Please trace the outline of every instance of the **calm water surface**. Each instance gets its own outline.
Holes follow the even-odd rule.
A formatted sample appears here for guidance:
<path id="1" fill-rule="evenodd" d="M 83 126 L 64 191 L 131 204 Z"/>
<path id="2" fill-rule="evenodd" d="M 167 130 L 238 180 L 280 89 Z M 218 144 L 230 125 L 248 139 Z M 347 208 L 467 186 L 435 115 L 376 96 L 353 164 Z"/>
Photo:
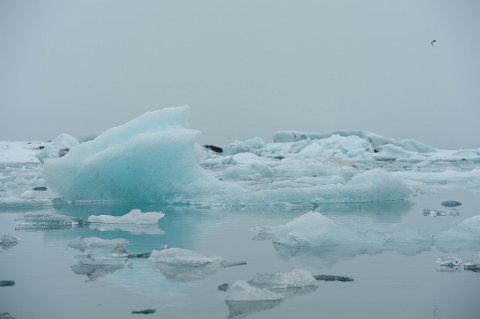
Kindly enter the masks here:
<path id="1" fill-rule="evenodd" d="M 345 275 L 355 277 L 355 282 L 320 282 L 317 290 L 292 296 L 270 310 L 254 304 L 236 317 L 262 318 L 480 318 L 480 274 L 462 270 L 448 272 L 440 271 L 435 261 L 440 256 L 459 256 L 465 261 L 477 258 L 480 251 L 478 243 L 442 252 L 434 247 L 416 247 L 411 245 L 385 251 L 370 252 L 340 248 L 318 251 L 292 250 L 272 245 L 272 240 L 260 240 L 248 229 L 255 225 L 279 225 L 309 211 L 308 207 L 289 209 L 258 208 L 252 209 L 206 209 L 133 205 L 107 205 L 69 206 L 45 209 L 34 213 L 48 212 L 85 218 L 93 214 L 123 215 L 133 208 L 148 210 L 160 209 L 167 214 L 159 223 L 158 228 L 101 230 L 88 227 L 58 230 L 19 230 L 15 221 L 26 213 L 22 210 L 2 209 L 0 213 L 0 234 L 14 234 L 22 239 L 18 245 L 0 252 L 0 280 L 16 280 L 14 287 L 0 287 L 0 314 L 7 312 L 15 318 L 139 318 L 229 318 L 229 309 L 225 302 L 225 292 L 216 290 L 219 284 L 250 279 L 257 273 L 285 272 L 297 268 L 304 268 L 315 274 Z M 467 218 L 480 213 L 480 194 L 459 190 L 448 190 L 418 196 L 409 202 L 405 201 L 373 204 L 335 205 L 320 206 L 316 209 L 342 226 L 360 230 L 371 229 L 387 231 L 406 228 L 434 232 L 451 227 Z M 127 250 L 133 254 L 157 249 L 163 242 L 172 247 L 191 249 L 207 255 L 217 255 L 232 260 L 246 260 L 248 265 L 221 269 L 195 279 L 164 273 L 147 259 L 131 259 L 122 267 L 111 272 L 91 277 L 74 271 L 80 251 L 66 246 L 71 240 L 81 235 L 105 238 L 124 238 L 130 241 Z M 422 214 L 424 208 L 441 208 L 440 202 L 451 199 L 462 202 L 459 216 L 429 217 Z M 155 309 L 156 313 L 147 315 L 132 314 L 132 310 Z"/>

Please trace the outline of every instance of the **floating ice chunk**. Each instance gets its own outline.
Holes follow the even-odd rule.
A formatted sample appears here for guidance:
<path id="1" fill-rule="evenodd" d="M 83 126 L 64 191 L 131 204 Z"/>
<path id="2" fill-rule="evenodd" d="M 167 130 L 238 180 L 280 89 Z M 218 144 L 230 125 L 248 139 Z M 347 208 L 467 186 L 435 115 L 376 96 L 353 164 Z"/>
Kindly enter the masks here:
<path id="1" fill-rule="evenodd" d="M 15 317 L 13 317 L 10 313 L 6 312 L 4 313 L 0 313 L 0 319 L 15 319 Z"/>
<path id="2" fill-rule="evenodd" d="M 240 153 L 251 153 L 256 154 L 260 152 L 265 146 L 266 145 L 263 139 L 259 137 L 256 137 L 251 139 L 243 141 L 236 141 L 228 145 L 223 148 L 223 153 L 226 155 L 234 155 Z"/>
<path id="3" fill-rule="evenodd" d="M 462 205 L 460 202 L 451 200 L 452 201 L 445 201 L 441 203 L 442 206 L 447 207 L 456 207 Z"/>
<path id="4" fill-rule="evenodd" d="M 242 280 L 238 280 L 229 287 L 228 292 L 226 298 L 227 301 L 280 301 L 284 299 L 283 295 L 267 290 L 268 289 L 257 288 Z"/>
<path id="5" fill-rule="evenodd" d="M 0 237 L 0 247 L 5 250 L 13 247 L 19 243 L 20 240 L 21 239 L 13 235 L 5 234 Z"/>
<path id="6" fill-rule="evenodd" d="M 89 279 L 93 281 L 102 276 L 104 276 L 114 272 L 120 269 L 124 268 L 127 258 L 123 257 L 106 257 L 90 253 L 86 255 L 81 255 L 76 257 L 78 261 L 77 264 L 71 266 L 72 271 L 77 274 L 82 275 L 86 275 Z"/>
<path id="7" fill-rule="evenodd" d="M 381 240 L 375 237 L 371 238 L 367 235 L 362 235 L 361 233 L 341 227 L 328 218 L 317 212 L 312 211 L 296 218 L 284 225 L 278 228 L 275 232 L 274 242 L 289 246 L 311 246 L 334 245 L 356 245 L 368 243 L 376 244 Z"/>
<path id="8" fill-rule="evenodd" d="M 35 198 L 35 194 L 32 190 L 28 190 L 26 191 L 21 194 L 21 198 L 26 199 L 33 199 Z"/>
<path id="9" fill-rule="evenodd" d="M 467 262 L 465 262 L 464 266 L 464 270 L 476 272 L 480 272 L 480 258 Z"/>
<path id="10" fill-rule="evenodd" d="M 17 229 L 28 229 L 32 230 L 39 229 L 46 230 L 63 229 L 76 228 L 85 226 L 91 224 L 86 220 L 79 217 L 75 217 L 53 214 L 26 213 L 22 218 L 16 219 Z"/>
<path id="11" fill-rule="evenodd" d="M 45 161 L 44 176 L 50 187 L 66 199 L 104 200 L 165 201 L 180 201 L 204 194 L 214 194 L 228 187 L 222 186 L 220 182 L 201 168 L 197 162 L 195 142 L 198 131 L 188 129 L 188 106 L 177 108 L 166 108 L 162 110 L 147 113 L 120 126 L 108 130 L 93 140 L 76 146 L 64 157 Z"/>
<path id="12" fill-rule="evenodd" d="M 36 156 L 42 163 L 47 159 L 61 157 L 60 155 L 62 150 L 66 154 L 65 150 L 69 150 L 73 147 L 77 146 L 79 143 L 77 139 L 67 134 L 62 133 L 58 136 L 48 145 L 39 152 Z"/>
<path id="13" fill-rule="evenodd" d="M 459 270 L 462 262 L 461 258 L 457 257 L 439 257 L 436 261 L 440 266 L 440 271 L 450 271 Z"/>
<path id="14" fill-rule="evenodd" d="M 460 215 L 460 212 L 456 209 L 446 210 L 428 209 L 424 209 L 423 211 L 423 215 L 428 216 L 436 217 L 441 216 L 448 216 L 446 215 L 452 216 L 456 216 Z"/>
<path id="15" fill-rule="evenodd" d="M 162 212 L 146 212 L 142 213 L 140 209 L 133 209 L 128 213 L 122 216 L 102 215 L 92 215 L 88 217 L 88 221 L 92 223 L 115 224 L 131 224 L 146 225 L 157 224 L 159 219 L 163 218 L 166 215 Z"/>
<path id="16" fill-rule="evenodd" d="M 153 250 L 149 258 L 166 278 L 172 281 L 178 281 L 182 282 L 187 281 L 203 279 L 208 275 L 215 273 L 220 267 L 228 267 L 247 264 L 244 262 L 238 262 L 228 261 L 220 257 L 215 256 L 213 257 L 206 256 L 197 252 L 185 249 L 177 248 L 168 248 L 160 250 Z"/>
<path id="17" fill-rule="evenodd" d="M 259 274 L 255 275 L 253 279 L 249 280 L 248 283 L 253 286 L 259 288 L 264 288 L 270 290 L 276 291 L 280 291 L 294 288 L 297 289 L 312 287 L 317 287 L 317 281 L 314 277 L 309 271 L 302 269 L 295 269 L 291 271 L 286 273 L 264 274 Z"/>
<path id="18" fill-rule="evenodd" d="M 280 304 L 284 300 L 284 296 L 268 290 L 267 289 L 257 288 L 250 285 L 247 282 L 239 280 L 230 286 L 230 287 L 226 296 L 226 303 L 229 309 L 229 318 L 234 318 L 243 317 L 251 313 L 270 309 Z"/>
<path id="19" fill-rule="evenodd" d="M 129 241 L 124 239 L 104 239 L 97 237 L 90 237 L 80 236 L 75 239 L 68 244 L 70 247 L 84 251 L 88 249 L 92 249 L 110 247 L 118 247 L 128 245 Z"/>
<path id="20" fill-rule="evenodd" d="M 166 248 L 168 249 L 157 250 L 153 250 L 150 258 L 153 262 L 158 263 L 168 264 L 175 265 L 192 267 L 196 267 L 214 263 L 220 265 L 220 263 L 223 259 L 220 257 L 209 257 L 194 251 L 178 248 Z"/>

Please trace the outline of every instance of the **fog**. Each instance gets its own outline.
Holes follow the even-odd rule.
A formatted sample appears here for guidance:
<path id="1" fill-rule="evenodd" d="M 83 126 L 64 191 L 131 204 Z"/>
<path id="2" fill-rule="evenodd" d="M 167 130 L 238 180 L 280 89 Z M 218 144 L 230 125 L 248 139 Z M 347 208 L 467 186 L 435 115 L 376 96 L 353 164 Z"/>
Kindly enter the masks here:
<path id="1" fill-rule="evenodd" d="M 479 148 L 480 88 L 480 2 L 473 0 L 444 1 L 440 0 L 293 1 L 277 0 L 198 1 L 190 0 L 161 1 L 87 0 L 78 1 L 56 0 L 0 0 L 0 140 L 41 140 L 50 139 L 63 132 L 78 136 L 86 132 L 107 130 L 149 110 L 187 104 L 191 106 L 190 126 L 201 131 L 199 142 L 222 145 L 234 140 L 260 136 L 269 141 L 277 130 L 325 131 L 347 129 L 363 129 L 394 138 L 413 138 L 439 148 Z"/>

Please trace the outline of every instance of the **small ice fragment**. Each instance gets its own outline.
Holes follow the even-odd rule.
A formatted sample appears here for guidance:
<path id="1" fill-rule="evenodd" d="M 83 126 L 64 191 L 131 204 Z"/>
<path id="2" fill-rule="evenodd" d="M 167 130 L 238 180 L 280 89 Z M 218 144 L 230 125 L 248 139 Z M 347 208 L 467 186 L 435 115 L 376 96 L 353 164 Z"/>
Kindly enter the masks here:
<path id="1" fill-rule="evenodd" d="M 152 314 L 156 312 L 156 310 L 154 309 L 146 309 L 144 310 L 132 311 L 132 314 Z"/>
<path id="2" fill-rule="evenodd" d="M 285 290 L 293 288 L 317 287 L 317 281 L 314 277 L 309 271 L 301 269 L 295 269 L 291 271 L 286 273 L 263 274 L 259 274 L 255 275 L 253 279 L 249 280 L 248 283 L 253 286 L 259 288 L 263 288 L 271 290 Z"/>
<path id="3" fill-rule="evenodd" d="M 84 251 L 87 249 L 91 249 L 107 247 L 118 247 L 128 245 L 129 241 L 121 238 L 117 239 L 104 239 L 97 237 L 90 237 L 80 236 L 75 239 L 68 244 L 70 247 Z"/>
<path id="4" fill-rule="evenodd" d="M 461 205 L 463 204 L 457 201 L 445 201 L 441 203 L 442 206 L 447 207 L 456 207 Z"/>
<path id="5" fill-rule="evenodd" d="M 280 301 L 284 299 L 283 295 L 267 290 L 268 289 L 257 288 L 242 280 L 239 280 L 232 284 L 229 288 L 226 298 L 227 301 Z"/>
<path id="6" fill-rule="evenodd" d="M 476 259 L 465 263 L 464 266 L 464 270 L 476 272 L 480 272 L 480 259 Z"/>
<path id="7" fill-rule="evenodd" d="M 184 266 L 194 267 L 201 266 L 212 263 L 219 263 L 223 260 L 219 257 L 209 257 L 194 251 L 178 248 L 166 248 L 168 249 L 157 250 L 153 250 L 149 259 L 157 263 L 162 263 L 175 265 Z"/>
<path id="8" fill-rule="evenodd" d="M 19 243 L 20 238 L 17 237 L 12 235 L 6 234 L 5 234 L 0 237 L 0 247 L 5 250 L 13 247 Z"/>
<path id="9" fill-rule="evenodd" d="M 440 257 L 438 258 L 437 258 L 436 262 L 440 264 L 441 267 L 450 268 L 454 268 L 459 267 L 462 261 L 461 258 L 457 257 Z"/>
<path id="10" fill-rule="evenodd" d="M 11 280 L 1 280 L 0 283 L 0 287 L 14 286 L 15 285 L 15 281 Z"/>
<path id="11" fill-rule="evenodd" d="M 127 258 L 117 257 L 107 257 L 96 255 L 90 253 L 87 255 L 82 255 L 76 257 L 78 261 L 77 264 L 71 266 L 72 271 L 77 274 L 82 275 L 86 275 L 89 279 L 93 281 L 102 276 L 104 276 L 123 268 L 126 262 Z"/>
<path id="12" fill-rule="evenodd" d="M 147 212 L 143 213 L 138 209 L 133 209 L 128 213 L 122 216 L 102 215 L 92 215 L 88 217 L 88 221 L 92 223 L 120 224 L 140 224 L 144 225 L 149 224 L 155 224 L 159 222 L 157 221 L 166 215 L 162 212 Z"/>
<path id="13" fill-rule="evenodd" d="M 30 200 L 35 198 L 35 194 L 32 190 L 28 190 L 26 191 L 21 194 L 21 198 L 24 199 L 30 199 Z"/>
<path id="14" fill-rule="evenodd" d="M 115 257 L 128 257 L 129 255 L 125 248 L 122 246 L 118 246 L 120 247 L 116 247 L 112 252 L 112 256 Z"/>
<path id="15" fill-rule="evenodd" d="M 0 319 L 16 319 L 11 315 L 9 314 L 11 313 L 6 312 L 4 313 L 0 313 Z"/>
<path id="16" fill-rule="evenodd" d="M 453 208 L 449 210 L 425 209 L 423 211 L 423 215 L 428 216 L 436 217 L 441 216 L 446 216 L 448 215 L 453 216 L 457 216 L 460 214 L 458 210 L 459 209 Z"/>

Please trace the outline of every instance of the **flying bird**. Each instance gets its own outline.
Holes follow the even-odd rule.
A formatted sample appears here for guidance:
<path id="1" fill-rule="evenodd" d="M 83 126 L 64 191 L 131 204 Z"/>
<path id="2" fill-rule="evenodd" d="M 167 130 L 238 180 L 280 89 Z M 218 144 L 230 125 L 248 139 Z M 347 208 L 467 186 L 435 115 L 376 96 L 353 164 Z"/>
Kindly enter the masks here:
<path id="1" fill-rule="evenodd" d="M 434 43 L 438 42 L 435 40 L 433 40 L 430 42 L 431 46 L 434 46 Z"/>

